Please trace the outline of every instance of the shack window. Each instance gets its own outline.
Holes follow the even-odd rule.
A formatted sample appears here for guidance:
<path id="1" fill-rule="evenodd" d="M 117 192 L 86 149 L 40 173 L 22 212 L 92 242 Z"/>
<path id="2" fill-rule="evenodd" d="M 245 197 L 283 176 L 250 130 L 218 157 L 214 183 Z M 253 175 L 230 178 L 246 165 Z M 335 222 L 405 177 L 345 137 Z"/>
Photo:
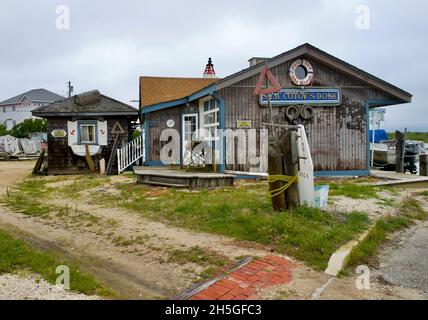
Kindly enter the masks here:
<path id="1" fill-rule="evenodd" d="M 79 136 L 80 144 L 96 144 L 96 124 L 84 123 L 79 125 L 80 129 L 80 134 Z"/>
<path id="2" fill-rule="evenodd" d="M 220 124 L 220 109 L 218 101 L 210 97 L 200 100 L 200 109 L 201 121 L 200 125 L 201 129 L 201 135 L 204 141 L 208 143 L 211 147 L 214 152 L 215 159 L 212 160 L 219 161 L 219 150 L 217 150 L 219 138 L 219 131 L 218 131 Z"/>

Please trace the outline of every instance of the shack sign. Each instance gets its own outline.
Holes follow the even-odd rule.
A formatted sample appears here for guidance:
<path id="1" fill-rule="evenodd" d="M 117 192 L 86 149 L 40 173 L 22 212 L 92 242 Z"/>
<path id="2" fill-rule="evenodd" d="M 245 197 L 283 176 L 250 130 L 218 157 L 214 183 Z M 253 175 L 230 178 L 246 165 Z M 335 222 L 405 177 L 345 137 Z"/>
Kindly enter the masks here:
<path id="1" fill-rule="evenodd" d="M 65 138 L 67 135 L 67 131 L 63 130 L 53 130 L 51 133 L 52 137 L 57 138 Z"/>
<path id="2" fill-rule="evenodd" d="M 296 88 L 286 88 L 277 93 L 263 94 L 259 96 L 259 101 L 260 105 L 265 107 L 269 106 L 269 97 L 270 95 L 271 105 L 274 106 L 284 106 L 300 104 L 309 105 L 313 105 L 336 106 L 341 104 L 342 100 L 341 92 L 340 88 L 315 88 L 306 88 L 302 89 Z"/>

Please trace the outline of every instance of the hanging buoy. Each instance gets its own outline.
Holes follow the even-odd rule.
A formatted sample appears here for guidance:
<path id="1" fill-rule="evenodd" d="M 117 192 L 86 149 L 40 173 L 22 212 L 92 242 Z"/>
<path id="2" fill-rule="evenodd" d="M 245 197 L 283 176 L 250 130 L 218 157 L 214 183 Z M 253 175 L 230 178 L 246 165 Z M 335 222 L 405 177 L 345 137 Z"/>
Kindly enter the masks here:
<path id="1" fill-rule="evenodd" d="M 293 121 L 297 119 L 299 117 L 300 113 L 300 111 L 298 107 L 296 106 L 289 106 L 286 110 L 285 112 L 286 116 L 289 121 Z"/>
<path id="2" fill-rule="evenodd" d="M 312 107 L 308 106 L 302 106 L 300 109 L 300 113 L 301 117 L 305 120 L 311 120 L 314 116 L 314 109 Z"/>

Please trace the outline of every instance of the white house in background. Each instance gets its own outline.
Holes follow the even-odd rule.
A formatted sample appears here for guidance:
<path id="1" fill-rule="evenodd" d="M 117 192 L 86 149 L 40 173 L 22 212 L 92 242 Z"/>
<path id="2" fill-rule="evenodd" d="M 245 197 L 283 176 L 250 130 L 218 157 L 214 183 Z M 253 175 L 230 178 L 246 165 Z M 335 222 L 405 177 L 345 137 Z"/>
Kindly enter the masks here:
<path id="1" fill-rule="evenodd" d="M 62 96 L 44 89 L 36 89 L 24 93 L 4 101 L 0 102 L 0 124 L 4 124 L 9 129 L 27 119 L 33 118 L 31 111 L 39 107 L 45 106 L 57 101 L 60 101 L 66 98 Z"/>

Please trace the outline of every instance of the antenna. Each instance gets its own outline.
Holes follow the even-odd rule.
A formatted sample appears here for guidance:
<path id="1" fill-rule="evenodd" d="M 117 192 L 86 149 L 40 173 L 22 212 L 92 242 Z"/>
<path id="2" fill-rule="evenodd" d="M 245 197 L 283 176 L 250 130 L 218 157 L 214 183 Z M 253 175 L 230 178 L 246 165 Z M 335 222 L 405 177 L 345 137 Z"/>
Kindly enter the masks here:
<path id="1" fill-rule="evenodd" d="M 73 87 L 71 81 L 70 81 L 66 84 L 68 84 L 68 97 L 70 98 L 72 95 L 74 91 L 74 85 Z"/>

